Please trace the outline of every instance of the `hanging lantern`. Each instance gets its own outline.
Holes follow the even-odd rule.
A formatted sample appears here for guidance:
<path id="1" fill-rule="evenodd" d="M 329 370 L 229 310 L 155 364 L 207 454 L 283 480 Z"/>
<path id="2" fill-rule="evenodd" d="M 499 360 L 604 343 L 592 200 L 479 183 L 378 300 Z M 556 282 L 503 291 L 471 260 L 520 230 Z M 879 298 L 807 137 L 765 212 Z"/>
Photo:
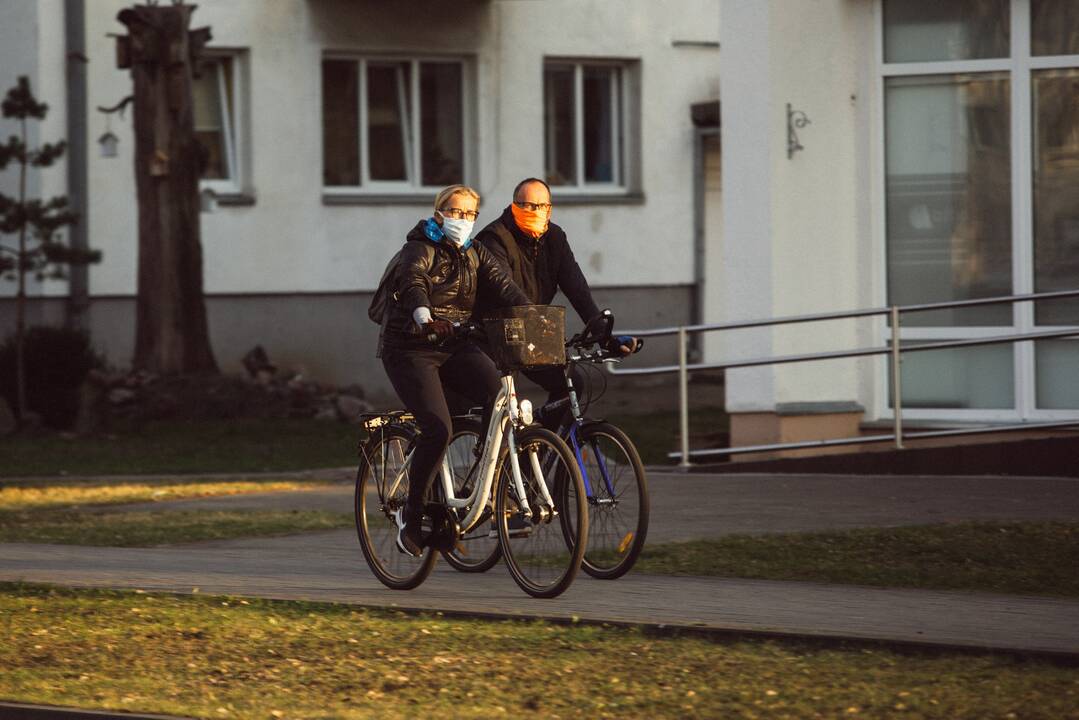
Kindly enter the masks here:
<path id="1" fill-rule="evenodd" d="M 218 206 L 218 200 L 217 195 L 211 188 L 203 188 L 199 194 L 200 202 L 200 212 L 207 213 L 215 212 Z"/>
<path id="2" fill-rule="evenodd" d="M 108 129 L 98 140 L 101 157 L 106 158 L 113 158 L 118 156 L 118 146 L 119 138 Z"/>

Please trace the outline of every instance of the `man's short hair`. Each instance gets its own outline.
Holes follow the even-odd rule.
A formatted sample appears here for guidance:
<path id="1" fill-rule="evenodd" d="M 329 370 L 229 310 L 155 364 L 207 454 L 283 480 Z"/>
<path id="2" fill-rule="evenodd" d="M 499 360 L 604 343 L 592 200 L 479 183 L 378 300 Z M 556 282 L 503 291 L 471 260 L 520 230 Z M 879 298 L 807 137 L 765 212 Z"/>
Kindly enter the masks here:
<path id="1" fill-rule="evenodd" d="M 513 192 L 512 198 L 515 203 L 522 188 L 529 184 L 536 183 L 540 184 L 547 190 L 549 197 L 551 194 L 550 187 L 547 182 L 539 178 L 533 177 L 529 177 L 518 183 Z"/>

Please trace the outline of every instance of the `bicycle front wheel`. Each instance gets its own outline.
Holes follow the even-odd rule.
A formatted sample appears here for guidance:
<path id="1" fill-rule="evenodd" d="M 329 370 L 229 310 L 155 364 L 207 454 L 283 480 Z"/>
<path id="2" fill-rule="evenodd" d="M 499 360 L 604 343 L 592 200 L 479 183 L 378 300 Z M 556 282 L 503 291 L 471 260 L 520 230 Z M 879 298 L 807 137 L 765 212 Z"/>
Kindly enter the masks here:
<path id="1" fill-rule="evenodd" d="M 405 463 L 414 432 L 404 427 L 391 425 L 378 431 L 362 447 L 362 454 L 357 474 L 354 504 L 357 530 L 362 551 L 369 566 L 378 580 L 391 589 L 408 590 L 417 587 L 429 576 L 437 560 L 439 554 L 428 547 L 419 558 L 401 552 L 396 545 L 397 527 L 393 516 L 395 511 L 404 507 L 408 493 L 408 475 Z"/>
<path id="2" fill-rule="evenodd" d="M 552 432 L 540 427 L 530 427 L 516 435 L 516 456 L 520 470 L 520 486 L 515 479 L 508 447 L 504 448 L 500 459 L 495 495 L 495 516 L 499 539 L 508 569 L 517 584 L 529 595 L 540 598 L 553 598 L 565 591 L 576 576 L 586 549 L 588 518 L 587 502 L 579 469 L 572 453 L 564 441 Z M 582 530 L 572 542 L 568 542 L 561 526 L 567 519 L 573 526 Z"/>
<path id="3" fill-rule="evenodd" d="M 589 521 L 587 549 L 581 566 L 590 576 L 600 579 L 617 579 L 633 567 L 644 545 L 648 527 L 650 506 L 645 470 L 635 447 L 622 430 L 608 423 L 599 422 L 583 425 L 578 435 L 584 470 L 587 474 Z"/>
<path id="4" fill-rule="evenodd" d="M 447 458 L 453 478 L 454 493 L 457 498 L 467 497 L 472 493 L 475 483 L 479 482 L 477 462 L 474 450 L 483 434 L 483 426 L 479 420 L 471 417 L 455 417 L 453 421 L 453 433 L 447 452 Z M 443 556 L 452 567 L 461 572 L 476 573 L 487 571 L 496 564 L 501 557 L 501 551 L 493 523 L 481 517 L 481 521 L 468 533 L 462 537 L 453 550 L 443 552 Z M 489 502 L 485 498 L 476 502 Z"/>

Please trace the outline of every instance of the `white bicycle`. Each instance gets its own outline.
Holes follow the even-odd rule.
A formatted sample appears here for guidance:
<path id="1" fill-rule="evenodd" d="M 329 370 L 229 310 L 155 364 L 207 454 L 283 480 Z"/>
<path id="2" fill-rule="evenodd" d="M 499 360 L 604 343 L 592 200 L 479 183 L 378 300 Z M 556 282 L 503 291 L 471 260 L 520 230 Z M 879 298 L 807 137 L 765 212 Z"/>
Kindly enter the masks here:
<path id="1" fill-rule="evenodd" d="M 488 540 L 493 531 L 513 579 L 529 595 L 542 598 L 557 597 L 570 586 L 580 567 L 588 534 L 588 504 L 577 461 L 566 443 L 554 433 L 532 423 L 531 402 L 517 399 L 512 372 L 504 370 L 485 436 L 483 455 L 472 463 L 443 458 L 438 480 L 432 488 L 425 509 L 425 525 L 429 527 L 424 553 L 417 558 L 398 551 L 396 544 L 397 527 L 392 515 L 407 502 L 413 440 L 419 432 L 410 413 L 398 411 L 365 416 L 364 425 L 370 435 L 362 445 L 355 494 L 355 515 L 360 544 L 368 565 L 380 582 L 393 589 L 414 589 L 430 575 L 440 553 L 467 557 L 469 543 Z"/>

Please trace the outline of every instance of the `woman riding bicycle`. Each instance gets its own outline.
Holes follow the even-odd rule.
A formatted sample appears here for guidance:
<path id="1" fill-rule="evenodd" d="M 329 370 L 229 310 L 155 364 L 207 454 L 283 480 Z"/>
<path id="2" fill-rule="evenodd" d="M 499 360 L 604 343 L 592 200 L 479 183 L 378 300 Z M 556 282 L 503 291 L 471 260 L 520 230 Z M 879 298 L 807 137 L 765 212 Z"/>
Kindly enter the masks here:
<path id="1" fill-rule="evenodd" d="M 394 516 L 398 526 L 397 547 L 403 552 L 419 556 L 423 546 L 421 524 L 425 495 L 432 484 L 451 435 L 451 419 L 443 384 L 485 408 L 485 424 L 492 400 L 500 390 L 500 373 L 488 356 L 472 342 L 454 338 L 454 323 L 466 321 L 471 317 L 478 289 L 500 306 L 527 305 L 529 301 L 487 249 L 471 240 L 480 200 L 478 192 L 464 185 L 451 185 L 436 194 L 433 216 L 420 221 L 408 234 L 394 274 L 394 301 L 388 302 L 378 351 L 392 386 L 407 409 L 415 416 L 419 430 L 409 474 L 409 492 L 406 506 Z"/>

